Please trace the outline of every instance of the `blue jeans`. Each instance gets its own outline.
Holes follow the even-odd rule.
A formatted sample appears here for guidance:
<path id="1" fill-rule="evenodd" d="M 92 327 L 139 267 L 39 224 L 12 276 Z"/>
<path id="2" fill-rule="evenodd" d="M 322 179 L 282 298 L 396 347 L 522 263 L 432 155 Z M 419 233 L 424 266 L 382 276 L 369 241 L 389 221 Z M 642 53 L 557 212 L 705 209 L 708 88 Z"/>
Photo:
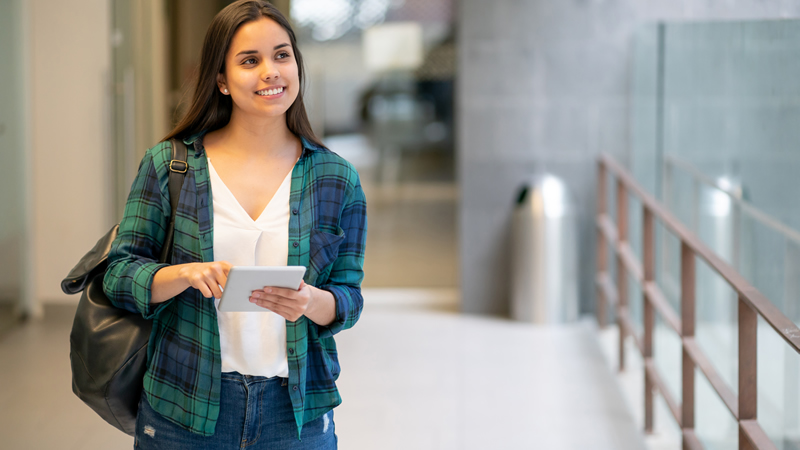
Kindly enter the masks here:
<path id="1" fill-rule="evenodd" d="M 222 374 L 220 413 L 214 436 L 206 437 L 190 432 L 166 419 L 152 409 L 143 391 L 140 402 L 135 435 L 135 449 L 202 450 L 246 449 L 251 450 L 265 449 L 276 450 L 301 449 L 316 450 L 334 450 L 338 447 L 332 411 L 303 426 L 301 440 L 298 440 L 297 429 L 290 400 L 286 379 L 277 377 L 247 376 L 235 372 Z"/>

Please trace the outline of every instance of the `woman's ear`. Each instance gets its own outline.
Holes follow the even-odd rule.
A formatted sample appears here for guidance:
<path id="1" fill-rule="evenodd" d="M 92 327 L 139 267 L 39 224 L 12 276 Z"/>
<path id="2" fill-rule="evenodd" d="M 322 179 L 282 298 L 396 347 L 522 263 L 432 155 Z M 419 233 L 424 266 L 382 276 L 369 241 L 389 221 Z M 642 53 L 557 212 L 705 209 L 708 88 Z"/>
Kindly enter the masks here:
<path id="1" fill-rule="evenodd" d="M 224 75 L 221 73 L 217 75 L 217 82 L 219 90 L 225 95 L 229 95 L 229 91 L 228 91 Z"/>

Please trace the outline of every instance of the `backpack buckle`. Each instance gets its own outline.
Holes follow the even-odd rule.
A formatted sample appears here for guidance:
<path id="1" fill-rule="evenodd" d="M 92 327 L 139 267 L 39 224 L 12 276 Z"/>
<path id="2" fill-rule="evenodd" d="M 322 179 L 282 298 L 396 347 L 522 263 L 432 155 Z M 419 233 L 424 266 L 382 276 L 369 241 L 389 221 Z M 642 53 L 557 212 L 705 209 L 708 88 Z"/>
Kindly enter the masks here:
<path id="1" fill-rule="evenodd" d="M 179 160 L 171 160 L 169 164 L 169 167 L 170 171 L 183 174 L 187 172 L 188 170 L 188 166 L 187 162 Z M 175 166 L 176 162 L 178 165 L 178 167 Z"/>

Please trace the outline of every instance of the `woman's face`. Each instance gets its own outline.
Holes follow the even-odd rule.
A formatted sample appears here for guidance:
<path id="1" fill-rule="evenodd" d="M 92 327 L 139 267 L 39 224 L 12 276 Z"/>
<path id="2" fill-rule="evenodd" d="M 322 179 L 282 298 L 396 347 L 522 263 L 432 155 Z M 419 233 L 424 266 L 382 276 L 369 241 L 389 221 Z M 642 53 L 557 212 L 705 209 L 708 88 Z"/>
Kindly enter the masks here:
<path id="1" fill-rule="evenodd" d="M 224 73 L 218 74 L 218 86 L 223 95 L 230 95 L 235 108 L 247 114 L 272 117 L 283 115 L 294 102 L 299 92 L 299 80 L 298 67 L 288 33 L 276 22 L 266 17 L 243 25 L 236 31 L 226 56 Z"/>

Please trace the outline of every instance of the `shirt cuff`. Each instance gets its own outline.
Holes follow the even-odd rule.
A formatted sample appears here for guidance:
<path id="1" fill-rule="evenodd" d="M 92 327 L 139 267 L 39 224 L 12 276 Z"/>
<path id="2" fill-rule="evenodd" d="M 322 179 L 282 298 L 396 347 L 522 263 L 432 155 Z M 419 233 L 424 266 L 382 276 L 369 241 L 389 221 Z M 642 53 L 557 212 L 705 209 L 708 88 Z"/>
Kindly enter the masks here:
<path id="1" fill-rule="evenodd" d="M 151 304 L 152 292 L 152 285 L 155 273 L 162 268 L 168 266 L 168 264 L 158 263 L 147 263 L 139 267 L 134 274 L 132 293 L 136 302 L 137 308 L 145 319 L 152 320 L 167 302 L 156 304 Z"/>
<path id="2" fill-rule="evenodd" d="M 335 302 L 335 312 L 336 316 L 333 322 L 326 326 L 318 326 L 320 338 L 326 338 L 331 337 L 345 328 L 349 308 L 352 302 L 349 290 L 341 286 L 333 285 L 325 285 L 318 288 L 329 291 L 333 295 Z"/>

